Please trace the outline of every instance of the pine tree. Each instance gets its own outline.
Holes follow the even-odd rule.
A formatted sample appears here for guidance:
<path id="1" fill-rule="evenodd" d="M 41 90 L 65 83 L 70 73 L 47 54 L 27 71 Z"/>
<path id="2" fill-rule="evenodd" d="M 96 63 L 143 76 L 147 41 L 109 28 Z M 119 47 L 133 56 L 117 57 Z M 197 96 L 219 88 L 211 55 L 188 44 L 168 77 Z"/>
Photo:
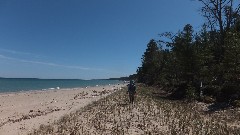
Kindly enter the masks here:
<path id="1" fill-rule="evenodd" d="M 228 100 L 230 99 L 232 95 L 236 95 L 240 97 L 240 33 L 236 31 L 232 31 L 227 34 L 227 37 L 225 41 L 225 55 L 223 63 L 224 81 L 224 83 L 222 87 L 222 97 L 224 97 L 224 100 Z"/>
<path id="2" fill-rule="evenodd" d="M 158 59 L 159 53 L 159 49 L 156 42 L 153 39 L 148 43 L 147 48 L 142 57 L 142 66 L 140 67 L 139 68 L 137 72 L 138 74 L 138 80 L 141 82 L 143 82 L 149 85 L 153 85 L 156 80 L 158 75 L 156 74 L 157 70 L 157 68 L 159 65 Z"/>

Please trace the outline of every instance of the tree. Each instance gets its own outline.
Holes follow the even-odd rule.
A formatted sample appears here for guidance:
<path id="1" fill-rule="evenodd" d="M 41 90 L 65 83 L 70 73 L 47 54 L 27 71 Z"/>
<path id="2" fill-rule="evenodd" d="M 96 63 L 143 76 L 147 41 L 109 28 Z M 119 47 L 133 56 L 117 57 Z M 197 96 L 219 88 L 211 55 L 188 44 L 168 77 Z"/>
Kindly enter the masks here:
<path id="1" fill-rule="evenodd" d="M 232 0 L 198 0 L 204 5 L 202 8 L 203 16 L 207 19 L 207 23 L 211 30 L 212 31 L 219 31 L 219 39 L 218 47 L 220 52 L 219 61 L 220 63 L 223 59 L 224 55 L 224 43 L 226 35 L 227 32 L 229 31 L 236 21 L 238 15 L 240 11 L 240 3 L 235 9 L 234 7 L 237 3 Z"/>
<path id="2" fill-rule="evenodd" d="M 183 91 L 181 92 L 182 96 L 186 96 L 188 98 L 195 98 L 197 94 L 197 90 L 199 89 L 199 74 L 200 64 L 198 55 L 198 51 L 199 51 L 195 43 L 193 34 L 194 32 L 192 26 L 188 23 L 183 29 L 183 30 L 179 35 L 175 37 L 175 40 L 172 48 L 172 52 L 175 54 L 176 58 L 176 62 L 175 66 L 177 67 L 178 74 L 177 72 L 178 84 L 178 91 Z M 191 96 L 195 95 L 194 96 L 194 97 Z"/>
<path id="3" fill-rule="evenodd" d="M 240 33 L 235 31 L 230 31 L 232 32 L 228 32 L 227 37 L 225 41 L 225 50 L 226 50 L 224 59 L 223 64 L 224 70 L 224 83 L 222 87 L 221 96 L 223 100 L 231 100 L 234 94 L 235 96 L 240 98 L 240 52 Z"/>
<path id="4" fill-rule="evenodd" d="M 216 29 L 220 30 L 221 36 L 225 36 L 226 31 L 228 31 L 234 23 L 235 18 L 236 20 L 236 15 L 239 14 L 240 10 L 240 3 L 234 10 L 234 4 L 238 4 L 233 0 L 199 0 L 204 6 L 202 7 L 202 11 L 204 16 L 207 20 L 208 25 L 210 26 L 211 30 L 212 31 Z M 219 28 L 216 28 L 217 27 Z"/>
<path id="5" fill-rule="evenodd" d="M 240 99 L 240 27 L 240 5 L 234 4 L 234 0 L 198 0 L 204 4 L 202 11 L 207 19 L 207 24 L 203 24 L 203 30 L 195 34 L 193 28 L 190 24 L 185 25 L 182 31 L 175 34 L 168 32 L 161 34 L 161 39 L 157 41 L 152 40 L 148 43 L 147 48 L 142 57 L 142 65 L 138 68 L 137 73 L 138 81 L 150 85 L 156 85 L 161 87 L 165 90 L 169 90 L 175 98 L 196 99 L 200 94 L 200 90 L 203 91 L 203 95 L 215 97 L 219 102 L 221 98 L 225 101 L 232 99 L 233 95 L 237 95 L 238 99 Z M 202 88 L 200 88 L 200 84 L 204 84 Z"/>
<path id="6" fill-rule="evenodd" d="M 153 85 L 155 81 L 157 78 L 157 72 L 156 74 L 159 64 L 158 59 L 159 53 L 159 49 L 156 42 L 153 39 L 148 43 L 147 48 L 142 57 L 142 66 L 138 68 L 137 72 L 138 74 L 138 80 L 141 82 L 143 82 L 149 85 Z"/>
<path id="7" fill-rule="evenodd" d="M 177 65 L 176 66 L 178 67 L 179 75 L 178 75 L 181 82 L 188 83 L 194 79 L 195 67 L 193 66 L 197 65 L 195 63 L 195 53 L 193 41 L 193 29 L 191 25 L 189 24 L 187 24 L 179 35 L 175 37 L 175 42 L 172 48 L 173 53 L 177 54 L 176 55 Z"/>
<path id="8" fill-rule="evenodd" d="M 238 32 L 229 32 L 228 34 L 225 43 L 226 41 L 225 48 L 226 50 L 224 62 L 225 77 L 226 81 L 229 81 L 233 83 L 237 83 L 239 81 L 240 77 L 240 33 Z"/>

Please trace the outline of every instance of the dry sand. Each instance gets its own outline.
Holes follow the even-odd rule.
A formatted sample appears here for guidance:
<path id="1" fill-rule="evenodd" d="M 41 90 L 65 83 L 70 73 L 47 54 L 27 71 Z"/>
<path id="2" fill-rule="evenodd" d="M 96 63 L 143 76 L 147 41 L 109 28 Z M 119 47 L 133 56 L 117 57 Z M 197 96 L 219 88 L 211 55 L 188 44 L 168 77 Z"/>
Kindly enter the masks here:
<path id="1" fill-rule="evenodd" d="M 58 90 L 38 91 L 34 91 L 15 93 L 6 93 L 0 94 L 0 135 L 10 135 L 27 134 L 31 132 L 34 128 L 38 128 L 42 124 L 47 124 L 52 123 L 57 120 L 62 116 L 64 116 L 64 114 L 68 114 L 90 103 L 108 95 L 113 92 L 125 86 L 123 83 L 119 85 L 114 85 L 91 87 L 85 88 L 63 89 Z"/>

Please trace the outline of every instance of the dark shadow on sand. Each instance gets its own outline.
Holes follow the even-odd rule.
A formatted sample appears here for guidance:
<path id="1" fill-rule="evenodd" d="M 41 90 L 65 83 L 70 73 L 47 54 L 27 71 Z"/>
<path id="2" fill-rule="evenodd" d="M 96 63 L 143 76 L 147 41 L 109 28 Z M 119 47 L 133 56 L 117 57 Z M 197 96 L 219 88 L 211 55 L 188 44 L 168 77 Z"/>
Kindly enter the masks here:
<path id="1" fill-rule="evenodd" d="M 208 106 L 208 110 L 207 113 L 212 113 L 217 111 L 221 111 L 231 108 L 232 106 L 225 102 L 221 102 L 223 103 L 215 103 Z"/>

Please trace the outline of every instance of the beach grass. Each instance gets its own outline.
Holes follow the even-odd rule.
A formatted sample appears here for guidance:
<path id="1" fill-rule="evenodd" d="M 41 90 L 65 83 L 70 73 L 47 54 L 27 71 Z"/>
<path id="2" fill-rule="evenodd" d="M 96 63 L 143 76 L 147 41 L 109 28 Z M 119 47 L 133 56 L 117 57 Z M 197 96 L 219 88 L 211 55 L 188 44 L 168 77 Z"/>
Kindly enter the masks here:
<path id="1" fill-rule="evenodd" d="M 97 135 L 101 134 L 118 135 L 131 134 L 158 135 L 184 135 L 188 134 L 193 135 L 224 135 L 226 134 L 239 135 L 240 131 L 240 115 L 238 108 L 209 112 L 206 104 L 195 102 L 189 103 L 181 101 L 167 99 L 158 95 L 159 90 L 152 88 L 142 86 L 138 86 L 137 91 L 136 100 L 134 104 L 130 104 L 128 100 L 128 96 L 126 92 L 126 88 L 118 91 L 106 97 L 92 103 L 70 114 L 64 116 L 59 120 L 49 125 L 41 125 L 39 129 L 36 129 L 28 135 L 45 135 L 49 134 L 58 135 Z"/>

